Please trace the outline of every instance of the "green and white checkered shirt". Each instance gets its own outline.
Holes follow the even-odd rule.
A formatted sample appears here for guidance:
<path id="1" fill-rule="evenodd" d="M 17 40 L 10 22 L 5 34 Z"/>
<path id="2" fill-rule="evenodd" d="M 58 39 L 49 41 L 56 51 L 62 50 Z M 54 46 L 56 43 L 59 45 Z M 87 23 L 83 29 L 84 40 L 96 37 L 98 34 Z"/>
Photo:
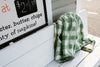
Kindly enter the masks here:
<path id="1" fill-rule="evenodd" d="M 75 13 L 69 12 L 71 13 L 67 13 L 61 16 L 54 25 L 55 25 L 55 48 L 54 46 L 55 52 L 55 61 L 60 62 L 64 62 L 70 60 L 74 58 L 75 52 L 76 52 L 82 48 L 84 46 L 89 43 L 91 43 L 91 40 L 87 39 L 84 38 L 83 27 L 83 23 L 80 17 Z"/>

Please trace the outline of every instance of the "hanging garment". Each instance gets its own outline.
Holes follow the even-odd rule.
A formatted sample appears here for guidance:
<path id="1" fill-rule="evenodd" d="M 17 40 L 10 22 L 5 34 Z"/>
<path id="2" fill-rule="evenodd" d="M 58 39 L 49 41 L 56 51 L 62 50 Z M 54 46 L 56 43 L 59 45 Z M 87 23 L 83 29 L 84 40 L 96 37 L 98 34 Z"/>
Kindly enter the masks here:
<path id="1" fill-rule="evenodd" d="M 53 53 L 55 53 L 54 57 L 55 61 L 59 62 L 63 62 L 73 59 L 75 57 L 75 53 L 78 51 L 84 46 L 92 42 L 90 39 L 86 39 L 84 38 L 83 27 L 83 23 L 80 17 L 75 13 L 69 12 L 71 13 L 66 13 L 59 18 L 54 25 L 55 25 L 55 47 L 54 48 L 55 52 Z"/>

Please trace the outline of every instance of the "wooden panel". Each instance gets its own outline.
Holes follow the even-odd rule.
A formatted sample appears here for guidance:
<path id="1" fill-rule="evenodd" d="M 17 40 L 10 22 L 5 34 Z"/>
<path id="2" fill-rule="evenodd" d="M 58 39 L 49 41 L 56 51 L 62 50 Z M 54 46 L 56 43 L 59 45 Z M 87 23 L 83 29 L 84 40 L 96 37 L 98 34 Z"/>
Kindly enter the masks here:
<path id="1" fill-rule="evenodd" d="M 53 25 L 52 25 L 50 26 L 49 26 L 31 35 L 15 43 L 11 45 L 10 45 L 4 49 L 0 50 L 0 67 L 1 67 L 11 62 L 12 62 L 18 58 L 22 56 L 28 52 L 32 49 L 35 49 L 41 45 L 42 45 L 43 42 L 45 42 L 50 39 L 54 37 L 54 33 L 53 35 L 54 31 Z"/>
<path id="2" fill-rule="evenodd" d="M 93 66 L 96 67 L 100 67 L 100 60 Z"/>
<path id="3" fill-rule="evenodd" d="M 76 10 L 75 6 L 77 5 L 75 3 L 71 3 L 73 4 L 67 5 L 65 6 L 60 8 L 53 11 L 53 19 L 54 21 L 61 15 L 67 12 L 75 12 Z"/>
<path id="4" fill-rule="evenodd" d="M 86 10 L 82 10 L 77 13 L 80 15 L 80 16 L 83 22 L 84 28 L 83 26 L 84 37 L 87 38 L 88 34 L 88 26 L 87 15 L 87 11 Z"/>
<path id="5" fill-rule="evenodd" d="M 51 0 L 46 0 L 46 5 L 49 5 L 47 9 L 46 7 L 47 11 L 48 21 L 49 26 L 50 25 L 53 23 L 52 12 L 52 5 Z"/>
<path id="6" fill-rule="evenodd" d="M 67 67 L 65 66 L 70 67 L 75 67 L 86 57 L 89 53 L 88 52 L 80 51 L 78 52 L 77 52 L 74 59 L 70 61 L 64 63 L 59 67 Z"/>
<path id="7" fill-rule="evenodd" d="M 88 38 L 90 38 L 96 41 L 95 48 L 94 50 L 93 53 L 91 53 L 90 54 L 88 52 L 85 52 L 85 51 L 80 51 L 80 52 L 76 53 L 76 55 L 75 55 L 75 59 L 73 59 L 72 61 L 68 61 L 69 62 L 61 63 L 61 64 L 54 61 L 53 61 L 50 63 L 46 67 L 66 67 L 67 66 L 67 67 L 75 67 L 78 66 L 78 67 L 88 67 L 89 66 L 89 67 L 93 67 L 95 65 L 95 67 L 97 67 L 100 64 L 100 54 L 97 52 L 100 51 L 100 45 L 99 44 L 100 44 L 99 40 L 100 41 L 100 38 L 97 37 L 89 34 L 89 33 Z M 86 60 L 84 61 L 84 59 Z M 98 62 L 98 63 L 95 63 Z M 87 57 L 89 57 L 87 58 Z M 92 58 L 92 59 L 91 58 Z M 91 61 L 92 60 L 92 61 Z M 89 66 L 90 65 L 90 66 Z"/>
<path id="8" fill-rule="evenodd" d="M 96 41 L 96 43 L 94 47 L 95 48 L 99 46 L 100 42 L 100 38 L 90 34 L 88 34 L 88 38 L 89 38 Z"/>
<path id="9" fill-rule="evenodd" d="M 53 61 L 47 65 L 45 66 L 48 67 L 58 67 L 63 63 L 59 63 L 57 62 Z"/>
<path id="10" fill-rule="evenodd" d="M 94 51 L 87 56 L 78 66 L 79 67 L 92 67 L 96 66 L 96 64 L 100 59 L 100 52 L 99 54 L 100 48 L 100 38 L 90 35 L 89 36 L 90 38 L 96 41 L 95 47 Z"/>
<path id="11" fill-rule="evenodd" d="M 45 67 L 45 65 L 46 65 L 53 60 L 53 56 L 54 56 L 53 52 L 54 52 L 53 48 L 54 38 L 51 39 L 41 44 L 41 46 L 38 46 L 40 47 L 33 49 L 35 48 L 32 49 L 27 53 L 21 57 L 17 59 L 11 63 L 8 64 L 4 67 Z"/>
<path id="12" fill-rule="evenodd" d="M 81 5 L 82 7 L 81 0 L 77 0 L 76 4 L 77 2 L 77 6 L 75 7 L 77 7 L 76 11 L 79 12 L 81 11 Z"/>
<path id="13" fill-rule="evenodd" d="M 83 67 L 81 66 L 88 67 L 94 67 L 96 63 L 100 60 L 100 53 L 97 52 L 100 51 L 100 46 L 99 46 L 95 49 L 94 50 L 90 55 L 86 57 L 84 61 L 82 61 L 80 65 L 77 67 Z"/>
<path id="14" fill-rule="evenodd" d="M 52 2 L 53 2 L 58 0 L 52 0 Z"/>
<path id="15" fill-rule="evenodd" d="M 65 62 L 66 63 L 58 63 L 54 61 L 53 61 L 46 66 L 47 67 L 67 67 L 65 66 L 70 67 L 75 67 L 86 57 L 89 53 L 88 52 L 80 51 L 75 54 L 75 58 L 73 60 Z"/>
<path id="16" fill-rule="evenodd" d="M 52 4 L 53 8 L 52 9 L 54 10 L 65 6 L 70 4 L 75 3 L 75 0 L 55 0 L 57 1 L 53 1 Z M 71 8 L 71 7 L 70 6 L 70 8 Z"/>

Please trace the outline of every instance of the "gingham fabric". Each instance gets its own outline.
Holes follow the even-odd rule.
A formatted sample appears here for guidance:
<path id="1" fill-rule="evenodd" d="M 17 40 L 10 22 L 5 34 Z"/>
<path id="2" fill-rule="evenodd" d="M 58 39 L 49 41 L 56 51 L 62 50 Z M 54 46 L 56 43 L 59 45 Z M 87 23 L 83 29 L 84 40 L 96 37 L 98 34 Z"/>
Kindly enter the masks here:
<path id="1" fill-rule="evenodd" d="M 55 56 L 54 57 L 55 61 L 60 62 L 64 62 L 72 59 L 76 56 L 74 56 L 77 51 L 81 49 L 81 48 L 87 44 L 93 42 L 89 39 L 85 39 L 84 37 L 83 28 L 83 24 L 81 18 L 75 13 L 69 12 L 71 13 L 67 13 L 61 16 L 54 25 L 55 25 L 55 48 L 54 46 L 55 52 Z"/>

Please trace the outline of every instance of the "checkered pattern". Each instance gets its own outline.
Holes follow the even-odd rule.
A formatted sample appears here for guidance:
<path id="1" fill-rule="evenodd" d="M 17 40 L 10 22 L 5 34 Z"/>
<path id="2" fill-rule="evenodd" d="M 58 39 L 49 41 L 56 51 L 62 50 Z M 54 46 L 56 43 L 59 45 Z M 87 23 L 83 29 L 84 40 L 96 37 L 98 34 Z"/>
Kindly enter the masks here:
<path id="1" fill-rule="evenodd" d="M 91 43 L 91 40 L 87 39 L 84 38 L 83 29 L 83 24 L 81 18 L 75 13 L 69 12 L 71 13 L 67 13 L 63 15 L 59 18 L 55 24 L 55 48 L 54 46 L 55 52 L 55 61 L 59 62 L 63 62 L 73 59 L 74 57 L 75 52 L 76 52 L 82 48 L 84 46 L 89 43 Z"/>

